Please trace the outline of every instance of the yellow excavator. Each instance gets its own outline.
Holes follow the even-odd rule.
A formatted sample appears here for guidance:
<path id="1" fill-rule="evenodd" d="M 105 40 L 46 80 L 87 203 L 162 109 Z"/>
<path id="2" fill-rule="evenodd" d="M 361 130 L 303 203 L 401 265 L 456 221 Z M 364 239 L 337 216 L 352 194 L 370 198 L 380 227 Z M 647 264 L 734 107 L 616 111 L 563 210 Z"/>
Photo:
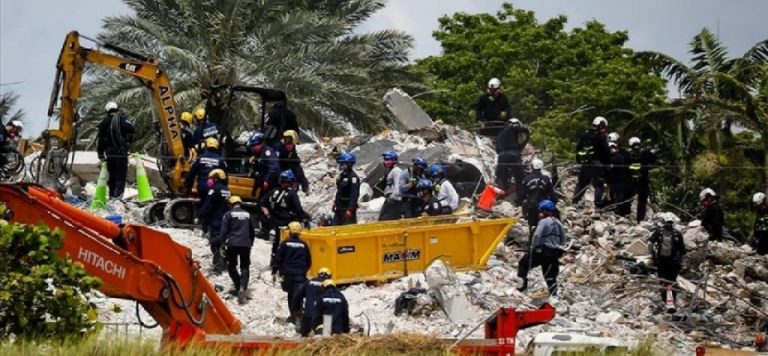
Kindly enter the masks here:
<path id="1" fill-rule="evenodd" d="M 196 205 L 195 191 L 187 192 L 184 188 L 184 179 L 191 165 L 185 156 L 179 117 L 180 113 L 176 109 L 173 91 L 168 74 L 160 64 L 157 57 L 144 55 L 109 43 L 101 42 L 73 31 L 67 34 L 56 64 L 56 72 L 48 112 L 49 118 L 59 113 L 59 128 L 46 130 L 42 134 L 44 150 L 41 155 L 44 159 L 46 174 L 58 179 L 66 169 L 66 158 L 74 148 L 75 128 L 81 119 L 77 109 L 77 104 L 81 97 L 81 84 L 86 64 L 96 65 L 102 68 L 119 72 L 136 79 L 151 92 L 152 103 L 161 132 L 160 138 L 161 154 L 158 158 L 158 167 L 172 197 L 170 201 L 158 201 L 145 209 L 145 218 L 151 222 L 163 219 L 173 226 L 182 227 L 194 224 Z M 209 118 L 218 123 L 225 113 L 221 101 L 217 102 L 213 98 L 232 100 L 233 94 L 238 91 L 258 94 L 262 99 L 262 116 L 261 123 L 263 127 L 266 101 L 285 100 L 285 95 L 282 91 L 265 88 L 237 86 L 218 86 L 210 88 L 206 107 L 210 112 Z M 232 193 L 243 198 L 246 206 L 254 207 L 250 202 L 254 202 L 260 193 L 253 190 L 254 180 L 248 177 L 244 169 L 238 169 L 229 173 L 229 188 Z M 245 153 L 243 147 L 230 147 L 227 159 L 240 160 Z M 81 38 L 95 43 L 97 48 L 88 48 L 81 45 Z M 42 177 L 38 167 L 37 180 Z"/>

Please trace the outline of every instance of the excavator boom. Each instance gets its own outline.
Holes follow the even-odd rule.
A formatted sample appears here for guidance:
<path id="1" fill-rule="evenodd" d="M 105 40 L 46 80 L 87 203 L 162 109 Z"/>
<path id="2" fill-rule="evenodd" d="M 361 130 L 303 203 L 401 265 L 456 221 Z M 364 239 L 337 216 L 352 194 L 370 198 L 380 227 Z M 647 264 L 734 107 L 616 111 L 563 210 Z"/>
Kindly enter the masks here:
<path id="1" fill-rule="evenodd" d="M 201 272 L 189 249 L 175 242 L 166 234 L 141 225 L 124 224 L 120 226 L 63 202 L 58 194 L 35 185 L 17 184 L 0 184 L 0 203 L 10 210 L 11 221 L 26 224 L 36 224 L 41 223 L 64 232 L 64 246 L 59 251 L 59 255 L 82 263 L 88 273 L 101 279 L 103 283 L 101 290 L 106 296 L 135 300 L 166 330 L 171 327 L 199 330 L 212 334 L 238 334 L 242 328 L 239 320 L 233 316 L 214 289 Z"/>

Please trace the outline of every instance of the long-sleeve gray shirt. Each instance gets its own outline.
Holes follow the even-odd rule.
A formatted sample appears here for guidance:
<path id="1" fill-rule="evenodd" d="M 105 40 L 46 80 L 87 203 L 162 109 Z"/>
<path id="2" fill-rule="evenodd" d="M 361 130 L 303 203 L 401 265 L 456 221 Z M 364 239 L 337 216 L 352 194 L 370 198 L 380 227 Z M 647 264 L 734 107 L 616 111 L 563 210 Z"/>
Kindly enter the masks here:
<path id="1" fill-rule="evenodd" d="M 533 236 L 532 243 L 533 247 L 543 247 L 558 248 L 564 244 L 566 238 L 565 229 L 560 221 L 553 217 L 547 217 L 539 221 Z"/>
<path id="2" fill-rule="evenodd" d="M 403 171 L 400 167 L 394 166 L 388 174 L 386 178 L 386 186 L 384 191 L 384 195 L 389 199 L 396 200 L 398 201 L 402 199 L 401 191 L 401 187 L 407 183 L 408 177 L 405 171 Z"/>

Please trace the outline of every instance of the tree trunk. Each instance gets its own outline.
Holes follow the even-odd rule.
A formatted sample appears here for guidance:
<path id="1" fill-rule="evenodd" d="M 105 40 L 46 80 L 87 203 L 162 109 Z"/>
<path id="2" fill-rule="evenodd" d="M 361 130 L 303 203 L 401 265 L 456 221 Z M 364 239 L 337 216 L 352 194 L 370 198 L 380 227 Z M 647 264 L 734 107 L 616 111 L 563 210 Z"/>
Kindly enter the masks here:
<path id="1" fill-rule="evenodd" d="M 764 179 L 764 183 L 763 192 L 768 193 L 768 138 L 766 135 L 767 133 L 761 133 L 761 137 L 763 141 L 764 157 L 763 165 Z"/>

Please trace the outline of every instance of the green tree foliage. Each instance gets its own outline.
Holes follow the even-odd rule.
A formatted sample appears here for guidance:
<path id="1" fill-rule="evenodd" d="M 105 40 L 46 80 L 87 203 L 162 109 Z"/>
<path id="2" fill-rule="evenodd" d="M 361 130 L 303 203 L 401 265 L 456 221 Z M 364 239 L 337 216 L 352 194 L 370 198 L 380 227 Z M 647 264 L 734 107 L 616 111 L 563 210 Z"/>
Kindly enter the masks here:
<path id="1" fill-rule="evenodd" d="M 87 297 L 88 292 L 100 285 L 99 279 L 87 275 L 81 264 L 59 258 L 55 252 L 63 246 L 62 233 L 56 230 L 51 231 L 44 225 L 32 226 L 11 223 L 0 219 L 0 290 L 0 340 L 12 337 L 19 339 L 59 338 L 82 335 L 95 328 L 94 311 L 90 306 Z"/>
<path id="2" fill-rule="evenodd" d="M 616 109 L 626 109 L 644 112 L 663 101 L 664 90 L 662 79 L 648 73 L 646 68 L 633 58 L 633 52 L 624 46 L 629 34 L 623 32 L 608 32 L 603 25 L 595 21 L 588 22 L 584 27 L 565 32 L 566 17 L 560 16 L 539 24 L 533 12 L 516 9 L 510 4 L 505 4 L 496 15 L 459 13 L 441 18 L 439 27 L 433 35 L 442 44 L 443 54 L 418 61 L 417 68 L 427 76 L 428 85 L 441 91 L 422 98 L 419 102 L 432 116 L 441 118 L 448 122 L 472 126 L 474 122 L 473 105 L 484 89 L 489 78 L 496 77 L 501 79 L 504 91 L 510 99 L 513 115 L 526 122 L 535 122 L 534 140 L 562 153 L 572 151 L 574 137 L 587 127 L 595 115 L 607 116 L 614 128 L 622 124 L 613 120 L 610 111 Z"/>
<path id="3" fill-rule="evenodd" d="M 15 120 L 24 121 L 25 114 L 22 109 L 18 109 L 14 111 L 14 107 L 17 103 L 18 99 L 18 95 L 11 91 L 0 94 L 0 123 L 5 124 L 11 121 Z"/>
<path id="4" fill-rule="evenodd" d="M 347 132 L 349 122 L 355 128 L 367 131 L 381 129 L 385 124 L 380 102 L 385 90 L 394 86 L 414 86 L 420 82 L 407 67 L 408 54 L 413 44 L 413 37 L 396 30 L 385 30 L 369 33 L 360 33 L 355 29 L 386 3 L 381 0 L 232 0 L 210 1 L 176 0 L 124 0 L 136 15 L 108 17 L 104 21 L 104 30 L 97 38 L 141 53 L 158 55 L 172 79 L 179 111 L 189 111 L 204 104 L 207 88 L 212 84 L 240 84 L 281 89 L 287 93 L 289 107 L 296 113 L 301 125 L 314 128 L 322 134 Z M 92 109 L 88 116 L 94 119 L 101 116 L 104 102 L 115 99 L 137 122 L 139 132 L 152 133 L 152 115 L 147 94 L 133 79 L 117 73 L 91 68 L 91 80 L 86 86 L 84 103 Z M 224 125 L 233 132 L 245 128 L 252 128 L 260 114 L 259 97 L 249 94 L 241 94 L 235 98 L 230 122 Z"/>

